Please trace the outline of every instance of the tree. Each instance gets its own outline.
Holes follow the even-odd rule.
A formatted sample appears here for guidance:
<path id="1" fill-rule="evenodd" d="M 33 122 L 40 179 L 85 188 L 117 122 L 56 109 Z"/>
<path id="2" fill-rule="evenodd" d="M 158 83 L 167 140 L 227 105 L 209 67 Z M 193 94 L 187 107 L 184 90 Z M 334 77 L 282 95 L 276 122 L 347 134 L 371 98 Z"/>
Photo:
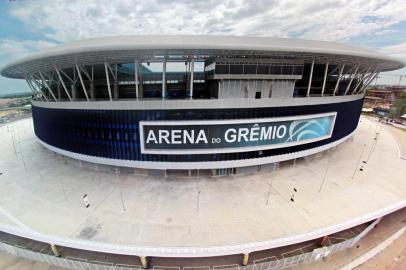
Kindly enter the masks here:
<path id="1" fill-rule="evenodd" d="M 399 118 L 403 115 L 406 114 L 406 93 L 403 93 L 395 102 L 393 107 L 391 110 L 391 115 L 395 116 L 393 117 L 395 118 Z M 393 109 L 393 114 L 392 112 Z"/>

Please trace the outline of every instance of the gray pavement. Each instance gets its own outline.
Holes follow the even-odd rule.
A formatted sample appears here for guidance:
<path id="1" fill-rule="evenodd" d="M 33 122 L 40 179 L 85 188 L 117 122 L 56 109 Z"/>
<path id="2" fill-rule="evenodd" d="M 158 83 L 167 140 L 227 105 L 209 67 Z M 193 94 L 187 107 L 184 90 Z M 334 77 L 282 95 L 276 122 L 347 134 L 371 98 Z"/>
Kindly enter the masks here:
<path id="1" fill-rule="evenodd" d="M 389 134 L 374 123 L 363 120 L 353 139 L 326 153 L 298 161 L 295 166 L 285 166 L 280 170 L 271 173 L 246 176 L 233 176 L 221 178 L 178 179 L 124 174 L 117 175 L 89 170 L 66 162 L 63 158 L 43 148 L 34 138 L 31 118 L 0 127 L 0 134 L 3 142 L 0 146 L 0 182 L 0 223 L 28 228 L 45 234 L 68 238 L 123 245 L 165 247 L 199 247 L 236 245 L 304 234 L 348 221 L 406 200 L 406 185 L 404 177 L 406 170 L 406 161 L 399 159 L 395 141 Z M 92 207 L 85 209 L 82 198 L 87 193 Z M 294 188 L 298 189 L 294 202 L 289 201 Z M 380 132 L 378 139 L 374 141 L 376 131 Z M 358 170 L 363 165 L 363 171 Z"/>
<path id="2" fill-rule="evenodd" d="M 358 242 L 356 246 L 344 251 L 325 258 L 322 260 L 312 263 L 298 266 L 298 267 L 292 269 L 309 270 L 314 270 L 351 269 L 347 267 L 352 264 L 352 262 L 362 257 L 371 250 L 378 246 L 398 231 L 406 226 L 406 208 L 400 210 L 383 218 L 381 222 L 377 224 L 377 226 L 363 238 Z M 396 241 L 400 241 L 394 248 L 391 244 L 389 247 L 391 249 L 390 253 L 385 256 L 382 254 L 374 257 L 371 261 L 367 261 L 363 264 L 356 268 L 357 270 L 370 269 L 394 269 L 391 262 L 397 255 L 402 254 L 404 247 L 406 247 L 406 242 L 401 243 L 402 239 L 406 239 L 406 235 L 404 235 Z M 396 261 L 394 261 L 394 265 L 398 265 Z M 400 270 L 405 268 L 396 268 Z M 382 251 L 385 253 L 386 249 Z M 394 257 L 393 254 L 397 254 Z"/>
<path id="3" fill-rule="evenodd" d="M 0 252 L 0 269 L 5 270 L 62 270 L 63 268 L 56 267 L 48 265 L 48 264 L 36 262 L 16 257 L 13 256 L 5 253 L 4 252 Z"/>

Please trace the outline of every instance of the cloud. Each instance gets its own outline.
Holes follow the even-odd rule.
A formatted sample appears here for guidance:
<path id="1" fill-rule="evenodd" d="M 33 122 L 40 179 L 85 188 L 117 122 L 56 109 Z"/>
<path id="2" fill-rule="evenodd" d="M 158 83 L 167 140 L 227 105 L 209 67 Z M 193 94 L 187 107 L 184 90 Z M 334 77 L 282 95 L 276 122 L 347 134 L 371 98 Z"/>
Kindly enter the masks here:
<path id="1" fill-rule="evenodd" d="M 8 15 L 21 21 L 41 39 L 52 41 L 18 40 L 6 39 L 0 40 L 0 65 L 12 59 L 21 57 L 30 53 L 62 42 L 99 36 L 161 34 L 196 34 L 239 35 L 285 37 L 291 37 L 349 42 L 360 38 L 360 45 L 368 47 L 376 47 L 377 41 L 391 37 L 398 42 L 399 25 L 406 20 L 406 2 L 402 0 L 308 0 L 304 1 L 290 0 L 277 1 L 271 0 L 226 0 L 222 1 L 214 0 L 199 1 L 195 0 L 140 0 L 135 2 L 131 0 L 101 1 L 97 0 L 79 0 L 61 1 L 35 0 L 37 1 L 17 1 L 9 5 Z M 383 48 L 382 52 L 405 60 L 405 42 Z"/>
<path id="2" fill-rule="evenodd" d="M 406 67 L 399 70 L 397 70 L 380 74 L 379 78 L 378 83 L 385 84 L 397 84 L 406 85 Z M 380 51 L 385 54 L 402 60 L 406 63 L 406 42 L 405 42 L 394 45 L 383 47 Z"/>
<path id="3" fill-rule="evenodd" d="M 406 2 L 402 0 L 385 1 L 377 0 L 326 0 L 322 1 L 316 0 L 303 1 L 289 0 L 279 1 L 259 0 L 255 1 L 231 0 L 222 1 L 212 0 L 201 1 L 185 0 L 174 1 L 160 0 L 138 1 L 122 0 L 105 2 L 93 0 L 81 1 L 77 0 L 67 1 L 55 1 L 39 0 L 21 2 L 17 5 L 12 6 L 10 14 L 24 22 L 35 31 L 42 33 L 48 38 L 61 42 L 97 36 L 139 34 L 220 34 L 274 36 L 282 37 L 295 36 L 304 38 L 345 41 L 352 37 L 367 33 L 379 33 L 394 25 L 406 19 Z"/>
<path id="4" fill-rule="evenodd" d="M 0 68 L 4 65 L 10 62 L 18 59 L 33 53 L 50 47 L 55 45 L 55 43 L 46 41 L 38 40 L 26 40 L 4 39 L 0 39 Z M 5 78 L 0 76 L 0 93 L 3 94 L 11 93 L 28 92 L 30 91 L 25 81 Z"/>
<path id="5" fill-rule="evenodd" d="M 4 39 L 0 39 L 0 66 L 1 66 L 12 60 L 16 60 L 23 57 L 33 53 L 34 52 L 42 50 L 50 47 L 56 45 L 56 43 L 47 41 L 39 40 L 26 40 Z"/>
<path id="6" fill-rule="evenodd" d="M 397 58 L 401 59 L 404 61 L 406 61 L 406 42 L 402 42 L 404 43 L 396 44 L 398 45 L 387 46 L 381 49 L 381 52 L 385 54 L 390 55 Z"/>

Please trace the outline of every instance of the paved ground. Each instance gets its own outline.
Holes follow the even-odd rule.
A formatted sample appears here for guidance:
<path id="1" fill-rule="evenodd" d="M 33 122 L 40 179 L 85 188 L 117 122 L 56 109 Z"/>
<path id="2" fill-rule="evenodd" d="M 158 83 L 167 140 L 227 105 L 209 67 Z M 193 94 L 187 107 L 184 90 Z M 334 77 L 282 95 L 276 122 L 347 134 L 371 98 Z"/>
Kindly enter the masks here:
<path id="1" fill-rule="evenodd" d="M 3 142 L 0 146 L 0 169 L 2 173 L 0 191 L 0 223 L 28 227 L 39 232 L 70 238 L 129 245 L 170 247 L 179 246 L 192 247 L 233 245 L 272 239 L 306 233 L 349 220 L 393 204 L 404 201 L 406 197 L 406 185 L 404 179 L 406 161 L 399 159 L 395 142 L 386 131 L 367 121 L 362 121 L 354 139 L 323 155 L 298 162 L 273 173 L 248 176 L 239 176 L 220 178 L 180 179 L 167 179 L 123 174 L 119 175 L 92 171 L 67 164 L 58 156 L 43 148 L 35 141 L 30 118 L 0 128 L 0 132 Z M 84 208 L 82 197 L 88 193 L 91 205 L 88 209 Z M 289 201 L 295 187 L 298 191 L 295 195 L 295 202 Z M 378 139 L 374 140 L 376 131 L 380 131 Z M 363 165 L 363 171 L 358 170 Z"/>
<path id="2" fill-rule="evenodd" d="M 372 259 L 368 261 L 355 269 L 359 270 L 384 270 L 382 269 L 391 270 L 406 269 L 406 233 L 403 233 L 403 235 L 387 248 Z"/>
<path id="3" fill-rule="evenodd" d="M 309 269 L 316 270 L 323 270 L 338 269 L 342 266 L 360 256 L 379 244 L 397 230 L 405 226 L 406 226 L 406 208 L 392 217 L 386 219 L 373 231 L 360 241 L 358 248 L 354 248 L 345 252 L 338 254 L 333 257 L 323 261 L 307 265 L 303 265 L 297 268 L 305 270 Z M 357 270 L 377 270 L 386 269 L 390 270 L 401 269 L 406 269 L 406 235 L 405 232 L 402 236 L 377 256 L 358 267 Z M 399 145 L 399 149 L 402 156 L 406 156 L 406 132 L 389 125 L 385 125 L 385 127 L 395 138 Z"/>
<path id="4" fill-rule="evenodd" d="M 342 267 L 347 265 L 355 259 L 363 256 L 367 251 L 377 247 L 393 234 L 401 228 L 406 226 L 406 207 L 383 218 L 376 228 L 375 228 L 354 247 L 343 252 L 336 254 L 321 261 L 310 264 L 301 265 L 291 269 L 304 270 L 333 270 L 331 269 L 343 270 Z M 402 266 L 405 262 L 406 234 L 403 234 L 403 236 L 397 240 L 373 259 L 360 266 L 356 269 L 389 269 L 393 270 L 400 269 L 406 269 Z M 25 269 L 41 270 L 42 269 L 63 269 L 40 263 L 36 263 L 9 255 L 0 252 L 0 269 L 4 270 Z M 216 265 L 222 265 L 235 263 L 239 261 L 229 262 L 228 258 L 223 257 L 217 259 Z M 167 262 L 159 261 L 155 261 L 156 265 L 173 265 Z M 208 265 L 203 260 L 199 260 L 200 265 Z M 269 254 L 264 254 L 267 252 L 261 252 L 264 257 L 269 257 Z M 175 263 L 176 260 L 168 260 Z M 348 267 L 344 269 L 352 269 Z"/>
<path id="5" fill-rule="evenodd" d="M 405 159 L 406 159 L 406 130 L 403 130 L 390 125 L 384 125 L 384 126 L 390 133 L 394 135 L 399 145 L 399 149 L 402 157 Z"/>
<path id="6" fill-rule="evenodd" d="M 62 270 L 62 268 L 54 267 L 44 263 L 40 263 L 27 260 L 12 256 L 7 254 L 3 252 L 0 252 L 0 269 L 3 270 Z"/>
<path id="7" fill-rule="evenodd" d="M 333 270 L 350 269 L 346 266 L 351 262 L 358 258 L 362 257 L 366 253 L 380 244 L 385 240 L 402 228 L 406 226 L 406 208 L 405 208 L 397 212 L 386 217 L 370 232 L 354 247 L 326 258 L 320 261 L 309 264 L 301 265 L 298 267 L 292 269 L 309 270 Z M 392 262 L 396 256 L 404 252 L 404 247 L 406 247 L 406 242 L 402 242 L 406 235 L 404 235 L 397 240 L 386 249 L 382 253 L 375 258 L 363 264 L 356 269 L 359 270 L 370 270 L 368 269 L 378 270 L 385 269 L 392 266 Z M 372 268 L 372 266 L 378 264 L 379 268 Z M 397 268 L 388 268 L 393 270 Z M 406 268 L 398 268 L 399 269 L 406 269 Z"/>

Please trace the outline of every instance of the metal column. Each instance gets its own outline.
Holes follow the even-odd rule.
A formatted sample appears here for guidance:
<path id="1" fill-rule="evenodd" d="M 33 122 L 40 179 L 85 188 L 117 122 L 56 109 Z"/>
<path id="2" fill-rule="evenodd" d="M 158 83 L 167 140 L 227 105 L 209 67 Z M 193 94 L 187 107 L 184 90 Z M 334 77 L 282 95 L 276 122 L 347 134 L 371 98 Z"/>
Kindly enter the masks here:
<path id="1" fill-rule="evenodd" d="M 190 73 L 191 71 L 190 82 L 190 99 L 193 99 L 193 94 L 194 78 L 194 56 L 192 56 L 191 61 L 191 69 Z"/>
<path id="2" fill-rule="evenodd" d="M 109 96 L 110 101 L 112 101 L 112 96 L 111 91 L 110 82 L 107 63 L 103 64 L 105 65 L 105 72 L 107 83 L 108 90 Z"/>
<path id="3" fill-rule="evenodd" d="M 359 80 L 351 94 L 355 94 L 357 89 L 361 84 L 366 77 L 368 72 L 370 71 L 370 67 L 368 70 L 367 68 L 367 71 L 360 76 Z"/>
<path id="4" fill-rule="evenodd" d="M 321 94 L 321 96 L 324 96 L 324 93 L 326 82 L 328 71 L 329 64 L 327 61 L 324 74 L 323 84 Z"/>
<path id="5" fill-rule="evenodd" d="M 71 84 L 71 89 L 72 99 L 75 100 L 77 99 L 77 93 L 76 82 L 77 80 L 76 75 L 76 71 L 74 66 L 73 69 L 73 81 L 71 78 L 72 85 Z M 70 78 L 66 74 L 65 76 L 69 78 Z"/>
<path id="6" fill-rule="evenodd" d="M 373 80 L 378 76 L 379 72 L 377 71 L 374 72 L 376 73 L 373 73 L 371 77 L 367 80 L 365 84 L 360 88 L 359 93 L 361 93 L 368 87 L 370 83 L 372 83 Z"/>
<path id="7" fill-rule="evenodd" d="M 87 101 L 89 101 L 89 99 L 86 89 L 81 73 L 81 71 L 78 66 L 77 64 L 76 67 L 79 78 L 80 82 L 84 93 Z"/>
<path id="8" fill-rule="evenodd" d="M 165 99 L 166 93 L 166 58 L 164 58 L 163 62 L 162 79 L 162 99 Z"/>
<path id="9" fill-rule="evenodd" d="M 113 94 L 114 100 L 118 100 L 119 99 L 118 84 L 117 68 L 117 64 L 115 64 L 114 81 Z"/>
<path id="10" fill-rule="evenodd" d="M 95 94 L 94 81 L 94 73 L 93 64 L 91 67 L 91 73 L 90 88 L 90 95 L 91 100 L 95 100 L 96 98 Z"/>
<path id="11" fill-rule="evenodd" d="M 42 90 L 41 87 L 42 87 L 42 83 L 40 86 L 39 83 L 38 84 L 37 80 L 32 74 L 31 77 L 32 83 L 31 83 L 34 88 L 37 87 L 37 92 L 39 92 L 41 96 L 43 96 L 46 101 L 49 102 L 49 101 L 45 94 Z"/>
<path id="12" fill-rule="evenodd" d="M 62 87 L 60 82 L 58 82 L 57 89 L 58 100 L 60 101 L 62 98 Z"/>
<path id="13" fill-rule="evenodd" d="M 66 94 L 68 97 L 71 102 L 72 100 L 71 95 L 69 93 L 63 80 L 62 79 L 62 78 L 58 69 L 56 68 L 55 67 L 56 72 L 61 83 L 64 89 Z"/>
<path id="14" fill-rule="evenodd" d="M 32 83 L 31 83 L 29 78 L 26 78 L 26 81 L 32 91 L 35 96 L 41 99 L 45 99 L 45 101 L 49 101 L 45 98 L 47 97 L 42 97 L 42 94 L 37 91 Z"/>
<path id="15" fill-rule="evenodd" d="M 310 96 L 310 92 L 312 80 L 313 71 L 314 67 L 314 62 L 315 62 L 313 58 L 312 62 L 311 67 L 309 80 L 307 92 L 306 96 L 308 97 Z"/>
<path id="16" fill-rule="evenodd" d="M 52 96 L 55 101 L 57 101 L 57 100 L 51 89 L 51 88 L 47 83 L 42 73 L 40 71 L 39 74 L 45 85 L 48 90 Z"/>
<path id="17" fill-rule="evenodd" d="M 341 79 L 342 74 L 345 67 L 345 64 L 343 64 L 340 70 L 338 77 L 337 82 L 335 86 L 335 88 L 333 94 L 335 96 L 338 89 L 339 84 Z"/>
<path id="18" fill-rule="evenodd" d="M 72 99 L 75 100 L 77 99 L 77 89 L 75 84 L 73 83 L 71 86 Z"/>
<path id="19" fill-rule="evenodd" d="M 138 70 L 139 72 L 138 73 L 139 89 L 139 98 L 143 99 L 143 86 L 142 69 L 142 64 L 140 63 L 139 62 L 137 67 L 139 67 Z"/>
<path id="20" fill-rule="evenodd" d="M 138 72 L 138 66 L 139 68 L 137 61 L 135 61 L 134 64 L 135 80 L 136 97 L 137 101 L 139 98 L 139 87 L 138 83 L 139 85 Z"/>
<path id="21" fill-rule="evenodd" d="M 347 94 L 353 81 L 353 80 L 355 77 L 359 68 L 359 66 L 357 66 L 354 72 L 348 85 L 344 94 L 345 95 Z"/>

